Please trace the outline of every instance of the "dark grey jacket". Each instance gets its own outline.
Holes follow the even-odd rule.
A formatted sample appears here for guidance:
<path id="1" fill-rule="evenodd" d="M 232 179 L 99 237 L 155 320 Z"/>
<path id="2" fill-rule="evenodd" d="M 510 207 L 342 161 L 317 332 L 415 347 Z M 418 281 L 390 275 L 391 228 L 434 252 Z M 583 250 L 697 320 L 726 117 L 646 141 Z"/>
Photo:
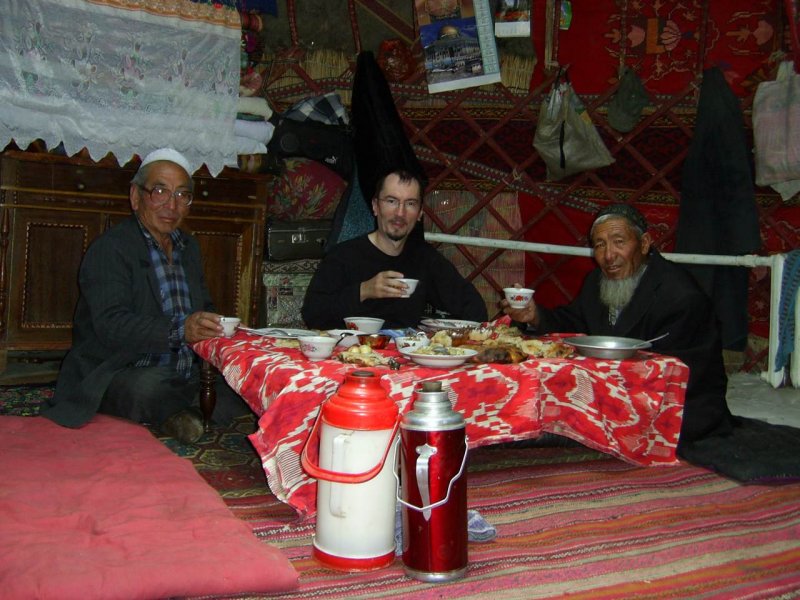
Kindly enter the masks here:
<path id="1" fill-rule="evenodd" d="M 88 422 L 97 411 L 110 381 L 119 370 L 133 364 L 145 353 L 164 353 L 170 350 L 168 337 L 171 319 L 163 314 L 159 289 L 146 244 L 135 216 L 132 215 L 107 231 L 91 244 L 82 262 L 79 274 L 80 295 L 73 320 L 73 344 L 61 367 L 54 396 L 42 411 L 43 415 L 64 426 L 78 427 Z M 190 293 L 192 310 L 214 310 L 204 279 L 199 245 L 194 237 L 188 236 L 182 260 Z"/>

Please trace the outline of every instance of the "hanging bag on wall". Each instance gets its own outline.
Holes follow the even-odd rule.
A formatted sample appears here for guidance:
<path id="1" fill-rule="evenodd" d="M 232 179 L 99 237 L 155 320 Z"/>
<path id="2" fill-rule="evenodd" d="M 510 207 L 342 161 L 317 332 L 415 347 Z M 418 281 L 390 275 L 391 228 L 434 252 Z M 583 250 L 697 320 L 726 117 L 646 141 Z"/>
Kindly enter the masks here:
<path id="1" fill-rule="evenodd" d="M 758 85 L 754 99 L 752 113 L 754 141 L 756 183 L 760 186 L 772 185 L 787 199 L 779 187 L 785 184 L 795 191 L 787 193 L 790 197 L 800 189 L 800 173 L 800 75 L 794 72 L 792 61 L 785 61 L 780 64 L 776 80 L 763 82 Z"/>
<path id="2" fill-rule="evenodd" d="M 534 138 L 533 145 L 547 166 L 547 180 L 554 181 L 587 170 L 606 166 L 614 162 L 578 96 L 574 91 L 566 74 L 560 71 L 548 96 L 542 103 Z"/>

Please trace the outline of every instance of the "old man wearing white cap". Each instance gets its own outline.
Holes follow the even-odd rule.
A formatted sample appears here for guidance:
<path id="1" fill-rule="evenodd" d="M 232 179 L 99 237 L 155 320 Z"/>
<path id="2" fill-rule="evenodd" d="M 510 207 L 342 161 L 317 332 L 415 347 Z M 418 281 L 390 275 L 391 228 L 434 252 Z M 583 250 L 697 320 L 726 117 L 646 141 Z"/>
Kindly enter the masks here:
<path id="1" fill-rule="evenodd" d="M 190 344 L 222 334 L 222 328 L 205 283 L 199 246 L 195 238 L 180 229 L 193 201 L 191 170 L 186 158 L 173 149 L 163 148 L 146 155 L 131 183 L 129 194 L 133 214 L 101 235 L 89 246 L 79 273 L 80 295 L 74 317 L 72 346 L 61 367 L 54 396 L 41 414 L 67 427 L 80 427 L 98 411 L 157 426 L 165 433 L 186 444 L 197 440 L 203 435 L 203 420 L 195 405 L 199 382 L 198 365 Z"/>

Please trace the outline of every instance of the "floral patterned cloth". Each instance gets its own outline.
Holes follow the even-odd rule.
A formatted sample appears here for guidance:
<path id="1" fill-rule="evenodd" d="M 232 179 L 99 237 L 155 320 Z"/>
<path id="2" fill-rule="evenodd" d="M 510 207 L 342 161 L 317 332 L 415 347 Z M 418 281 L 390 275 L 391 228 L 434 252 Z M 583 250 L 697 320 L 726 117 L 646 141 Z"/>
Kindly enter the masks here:
<path id="1" fill-rule="evenodd" d="M 233 130 L 238 102 L 241 20 L 234 6 L 178 0 L 159 2 L 155 0 L 32 0 L 11 3 L 0 20 L 0 143 L 0 148 L 13 139 L 21 148 L 40 138 L 52 149 L 62 143 L 70 156 L 85 147 L 95 161 L 112 152 L 123 165 L 135 155 L 143 156 L 157 148 L 170 145 L 185 155 L 194 171 L 205 163 L 212 175 L 216 175 L 226 166 L 237 166 L 237 148 Z"/>
<path id="2" fill-rule="evenodd" d="M 638 465 L 675 465 L 688 372 L 686 365 L 674 358 L 642 352 L 632 359 L 621 361 L 585 358 L 553 359 L 530 359 L 518 364 L 493 364 L 467 365 L 453 369 L 438 369 L 419 366 L 404 359 L 400 369 L 374 368 L 387 395 L 398 404 L 402 413 L 410 408 L 414 390 L 421 380 L 439 380 L 448 389 L 455 408 L 465 416 L 470 447 L 538 437 L 544 431 L 572 438 L 586 445 Z M 196 353 L 219 369 L 226 379 L 259 416 L 259 429 L 249 437 L 262 460 L 271 491 L 303 516 L 315 515 L 316 483 L 301 468 L 300 455 L 323 402 L 335 393 L 347 373 L 359 367 L 334 360 L 307 361 L 299 350 L 265 337 L 241 331 L 230 338 L 214 338 L 194 345 Z M 393 345 L 381 354 L 400 357 Z"/>

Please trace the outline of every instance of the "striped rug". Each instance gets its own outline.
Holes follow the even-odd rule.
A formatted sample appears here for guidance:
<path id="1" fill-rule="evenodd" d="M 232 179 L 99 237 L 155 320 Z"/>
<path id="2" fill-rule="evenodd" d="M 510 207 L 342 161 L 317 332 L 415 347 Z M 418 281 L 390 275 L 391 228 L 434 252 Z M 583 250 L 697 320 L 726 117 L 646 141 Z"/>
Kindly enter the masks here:
<path id="1" fill-rule="evenodd" d="M 469 453 L 469 505 L 498 529 L 495 541 L 469 544 L 470 561 L 466 579 L 447 584 L 425 584 L 404 576 L 400 560 L 388 568 L 361 574 L 340 573 L 322 568 L 310 557 L 314 521 L 298 522 L 293 511 L 270 494 L 258 458 L 246 438 L 256 425 L 251 417 L 241 417 L 229 428 L 216 428 L 195 445 L 182 445 L 167 437 L 161 440 L 176 453 L 190 460 L 239 518 L 249 523 L 259 538 L 284 550 L 300 574 L 300 591 L 270 598 L 315 598 L 512 599 L 561 598 L 585 599 L 658 598 L 783 599 L 800 598 L 800 483 L 777 486 L 743 485 L 693 466 L 640 468 L 579 446 L 555 448 L 484 447 Z M 53 393 L 49 386 L 0 387 L 0 414 L 36 415 L 39 404 Z"/>
<path id="2" fill-rule="evenodd" d="M 693 466 L 639 468 L 584 448 L 478 448 L 470 456 L 469 483 L 469 507 L 478 510 L 498 531 L 494 542 L 471 543 L 467 578 L 447 584 L 426 584 L 404 576 L 399 558 L 391 567 L 369 573 L 345 574 L 321 568 L 310 556 L 314 522 L 297 522 L 286 508 L 269 495 L 226 499 L 233 512 L 251 524 L 259 537 L 285 550 L 301 576 L 300 591 L 276 598 L 412 598 L 416 599 L 461 598 L 522 599 L 545 598 L 800 598 L 800 484 L 777 486 L 745 486 Z"/>

